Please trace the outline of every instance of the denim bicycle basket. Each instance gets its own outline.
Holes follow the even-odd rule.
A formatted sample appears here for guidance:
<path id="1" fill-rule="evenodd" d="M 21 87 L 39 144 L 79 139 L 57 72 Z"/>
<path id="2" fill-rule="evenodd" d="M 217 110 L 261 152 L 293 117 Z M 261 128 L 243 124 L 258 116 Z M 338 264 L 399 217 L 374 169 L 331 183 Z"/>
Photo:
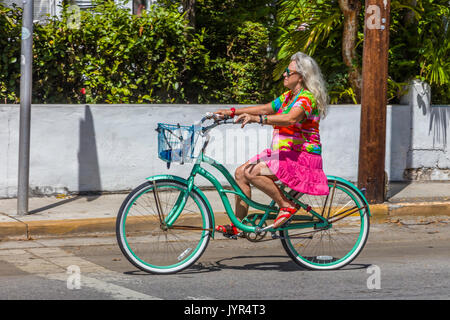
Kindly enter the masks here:
<path id="1" fill-rule="evenodd" d="M 159 123 L 156 130 L 158 133 L 158 157 L 167 163 L 169 168 L 170 163 L 174 162 L 182 164 L 190 162 L 194 159 L 194 150 L 200 131 L 192 125 L 193 126 L 183 126 L 179 124 L 174 125 L 170 124 Z"/>

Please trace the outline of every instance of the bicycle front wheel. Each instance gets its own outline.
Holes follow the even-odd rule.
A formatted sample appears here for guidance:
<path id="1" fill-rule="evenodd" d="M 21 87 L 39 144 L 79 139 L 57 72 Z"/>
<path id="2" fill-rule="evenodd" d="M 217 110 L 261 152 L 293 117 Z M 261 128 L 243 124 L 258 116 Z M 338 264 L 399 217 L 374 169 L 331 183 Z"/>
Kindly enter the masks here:
<path id="1" fill-rule="evenodd" d="M 353 261 L 362 250 L 367 240 L 369 232 L 369 216 L 365 202 L 358 192 L 349 186 L 337 180 L 329 179 L 330 194 L 326 196 L 316 196 L 304 194 L 297 194 L 296 199 L 309 206 L 316 212 L 322 215 L 331 224 L 325 228 L 293 229 L 280 231 L 281 240 L 284 248 L 290 257 L 298 264 L 308 269 L 317 270 L 332 270 L 341 268 Z"/>
<path id="2" fill-rule="evenodd" d="M 117 241 L 122 252 L 133 265 L 146 272 L 160 274 L 168 274 L 178 272 L 191 266 L 202 254 L 206 248 L 209 241 L 212 222 L 209 210 L 204 199 L 194 189 L 190 193 L 183 210 L 171 227 L 167 227 L 164 222 L 168 215 L 180 202 L 187 189 L 187 185 L 176 180 L 167 179 L 148 182 L 144 183 L 131 192 L 122 204 L 117 217 L 116 226 Z"/>

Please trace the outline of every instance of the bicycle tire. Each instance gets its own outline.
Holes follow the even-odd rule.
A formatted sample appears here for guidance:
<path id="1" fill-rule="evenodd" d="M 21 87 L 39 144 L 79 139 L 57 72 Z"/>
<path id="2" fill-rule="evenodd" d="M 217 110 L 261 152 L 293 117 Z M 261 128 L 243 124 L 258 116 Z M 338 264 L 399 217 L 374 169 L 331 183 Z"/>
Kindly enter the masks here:
<path id="1" fill-rule="evenodd" d="M 149 181 L 142 184 L 133 190 L 123 202 L 117 216 L 116 225 L 116 235 L 119 247 L 128 261 L 141 270 L 152 274 L 170 274 L 182 271 L 195 263 L 205 251 L 210 239 L 212 224 L 211 214 L 205 201 L 199 193 L 192 189 L 182 213 L 175 222 L 174 226 L 188 223 L 197 230 L 169 228 L 163 231 L 157 212 L 155 201 L 152 205 L 154 183 Z M 171 179 L 155 180 L 158 197 L 164 198 L 161 202 L 166 213 L 172 209 L 170 200 L 176 199 L 179 194 L 187 189 L 187 184 Z M 171 191 L 175 192 L 175 196 L 169 195 Z M 193 204 L 196 208 L 189 210 Z"/>
<path id="2" fill-rule="evenodd" d="M 369 216 L 365 201 L 358 192 L 348 185 L 334 179 L 329 179 L 330 193 L 329 197 L 322 197 L 322 209 L 323 215 L 330 214 L 329 221 L 336 220 L 329 229 L 290 229 L 280 230 L 280 238 L 284 249 L 293 260 L 297 264 L 307 269 L 314 270 L 334 270 L 342 268 L 352 262 L 360 253 L 363 249 L 368 238 L 370 226 Z M 331 239 L 333 235 L 340 236 L 343 240 L 338 243 Z M 354 202 L 350 205 L 356 206 L 354 213 L 348 209 L 342 207 L 349 207 L 348 202 Z M 309 205 L 315 205 L 316 208 L 321 208 L 315 203 L 309 202 L 300 200 Z M 305 196 L 309 199 L 313 197 L 320 198 L 320 197 L 300 194 L 300 198 Z M 339 214 L 343 215 L 347 209 L 350 215 L 342 218 Z M 335 187 L 334 194 L 331 189 Z"/>

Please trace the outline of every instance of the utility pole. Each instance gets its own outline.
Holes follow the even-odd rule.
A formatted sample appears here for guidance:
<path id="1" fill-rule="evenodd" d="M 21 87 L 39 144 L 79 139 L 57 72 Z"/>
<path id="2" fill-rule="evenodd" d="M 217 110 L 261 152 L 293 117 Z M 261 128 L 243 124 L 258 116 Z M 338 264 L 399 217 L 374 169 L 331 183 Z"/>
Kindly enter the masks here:
<path id="1" fill-rule="evenodd" d="M 22 30 L 21 35 L 21 67 L 20 90 L 20 112 L 19 145 L 18 183 L 18 201 L 17 205 L 18 215 L 24 215 L 28 213 L 29 168 L 30 142 L 31 97 L 32 95 L 32 70 L 33 54 L 32 50 L 33 40 L 33 0 L 23 0 Z"/>
<path id="2" fill-rule="evenodd" d="M 358 188 L 366 188 L 366 197 L 370 203 L 382 203 L 385 199 L 385 161 L 386 127 L 387 84 L 390 13 L 390 0 L 365 0 L 365 7 L 364 44 L 363 48 L 362 85 L 360 137 L 358 176 Z"/>

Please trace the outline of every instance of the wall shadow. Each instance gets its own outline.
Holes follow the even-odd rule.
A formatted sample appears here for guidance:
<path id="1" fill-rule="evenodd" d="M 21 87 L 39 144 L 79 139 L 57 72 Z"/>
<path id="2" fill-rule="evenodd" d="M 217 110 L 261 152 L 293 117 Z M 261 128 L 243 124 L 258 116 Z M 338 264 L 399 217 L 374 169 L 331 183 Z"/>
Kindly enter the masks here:
<path id="1" fill-rule="evenodd" d="M 429 110 L 429 135 L 433 135 L 433 144 L 442 142 L 444 146 L 447 146 L 447 138 L 448 134 L 447 129 L 450 122 L 450 107 L 444 106 L 432 105 Z"/>
<path id="2" fill-rule="evenodd" d="M 428 117 L 428 134 L 433 136 L 433 146 L 437 143 L 443 143 L 446 147 L 447 143 L 447 129 L 450 122 L 450 107 L 442 105 L 433 105 L 431 102 L 431 89 L 428 84 L 423 83 L 419 84 L 415 84 L 417 91 L 415 98 L 416 99 L 418 108 L 422 110 L 422 115 Z"/>
<path id="3" fill-rule="evenodd" d="M 410 184 L 410 181 L 403 181 L 405 170 L 411 167 L 412 161 L 411 153 L 412 145 L 412 141 L 413 111 L 410 105 L 406 107 L 393 105 L 391 108 L 391 121 L 390 125 L 391 135 L 390 140 L 390 167 L 391 175 L 388 175 L 388 189 L 386 193 L 386 200 L 394 196 L 405 188 Z M 397 172 L 397 177 L 393 177 L 393 172 L 402 171 L 402 176 L 401 178 Z"/>
<path id="4" fill-rule="evenodd" d="M 411 110 L 411 135 L 410 147 L 407 153 L 407 161 L 403 179 L 406 181 L 412 181 L 417 179 L 417 168 L 417 164 L 413 163 L 413 156 L 415 151 L 423 150 L 432 152 L 444 149 L 443 151 L 447 154 L 448 142 L 448 128 L 450 124 L 450 106 L 446 105 L 433 105 L 431 102 L 431 88 L 427 83 L 419 81 L 413 81 L 410 87 L 409 99 L 408 100 Z M 426 145 L 421 141 L 422 137 L 427 141 Z M 440 167 L 437 163 L 435 168 Z M 432 168 L 423 168 L 426 169 L 434 169 Z"/>
<path id="5" fill-rule="evenodd" d="M 78 162 L 78 190 L 80 195 L 94 195 L 94 197 L 89 197 L 88 201 L 94 200 L 100 196 L 102 189 L 100 173 L 98 156 L 94 123 L 92 113 L 89 105 L 85 105 L 84 118 L 80 120 Z"/>
<path id="6" fill-rule="evenodd" d="M 78 192 L 74 192 L 78 194 L 72 198 L 67 199 L 39 208 L 34 209 L 29 211 L 28 214 L 35 214 L 66 204 L 86 196 L 87 201 L 92 201 L 98 198 L 101 194 L 102 188 L 99 165 L 95 131 L 93 117 L 89 105 L 86 105 L 84 111 L 84 119 L 81 119 L 79 125 L 79 137 L 78 160 Z"/>

